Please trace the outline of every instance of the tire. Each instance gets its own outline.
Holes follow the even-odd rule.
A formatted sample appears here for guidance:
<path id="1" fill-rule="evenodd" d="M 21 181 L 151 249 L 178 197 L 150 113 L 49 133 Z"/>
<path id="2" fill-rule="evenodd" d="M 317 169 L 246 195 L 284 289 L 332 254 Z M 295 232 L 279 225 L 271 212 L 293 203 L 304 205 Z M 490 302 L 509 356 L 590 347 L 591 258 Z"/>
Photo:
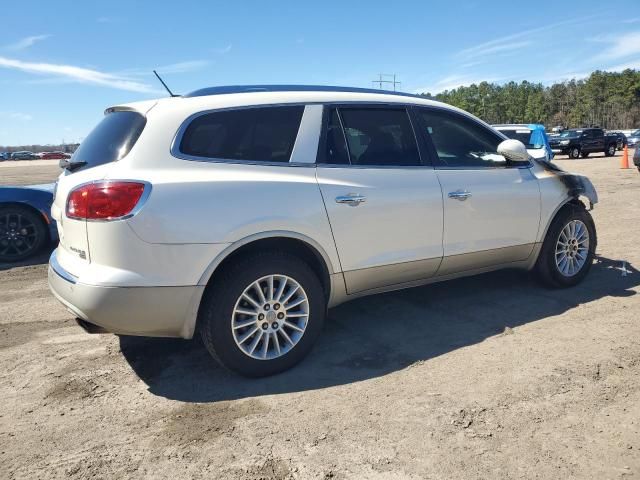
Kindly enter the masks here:
<path id="1" fill-rule="evenodd" d="M 534 275 L 545 285 L 552 288 L 565 288 L 574 286 L 581 282 L 587 275 L 593 262 L 597 241 L 595 226 L 592 217 L 582 205 L 568 204 L 559 211 L 549 227 L 534 268 Z M 579 222 L 586 231 L 588 245 L 583 253 L 586 258 L 577 270 L 562 273 L 562 265 L 566 267 L 570 263 L 556 262 L 557 247 L 562 248 L 559 243 L 564 229 L 573 222 Z M 580 257 L 573 252 L 574 266 L 579 263 Z M 576 237 L 580 238 L 579 228 Z M 559 260 L 564 257 L 558 256 Z M 565 258 L 569 257 L 565 253 Z"/>
<path id="2" fill-rule="evenodd" d="M 616 145 L 614 144 L 609 144 L 605 152 L 605 156 L 610 157 L 615 155 L 616 151 Z"/>
<path id="3" fill-rule="evenodd" d="M 0 262 L 7 263 L 18 262 L 31 257 L 38 253 L 48 241 L 49 238 L 46 224 L 41 216 L 28 207 L 17 205 L 0 205 Z"/>
<path id="4" fill-rule="evenodd" d="M 580 148 L 576 146 L 577 147 L 571 147 L 571 149 L 569 151 L 569 157 L 573 159 L 578 159 L 580 155 Z"/>
<path id="5" fill-rule="evenodd" d="M 250 255 L 228 266 L 207 290 L 199 312 L 198 325 L 204 344 L 211 355 L 226 368 L 247 377 L 262 377 L 277 374 L 294 366 L 308 354 L 320 334 L 326 313 L 326 300 L 320 280 L 310 266 L 296 256 L 280 251 L 270 251 Z M 257 282 L 264 287 L 263 294 L 271 307 L 266 311 L 256 288 L 252 288 Z M 269 279 L 274 277 L 272 290 L 274 299 L 286 299 L 280 304 L 276 300 L 269 302 Z M 286 304 L 295 305 L 301 298 L 306 300 L 299 305 L 286 308 Z M 290 299 L 286 298 L 297 284 L 298 288 Z M 280 287 L 285 279 L 284 291 L 280 293 Z M 298 330 L 292 329 L 291 324 L 297 326 Z M 244 311 L 254 313 L 245 316 Z M 245 294 L 254 301 L 249 302 Z M 254 352 L 250 352 L 253 344 Z"/>
<path id="6" fill-rule="evenodd" d="M 580 154 L 582 158 L 587 158 L 589 156 L 589 152 L 583 152 Z"/>

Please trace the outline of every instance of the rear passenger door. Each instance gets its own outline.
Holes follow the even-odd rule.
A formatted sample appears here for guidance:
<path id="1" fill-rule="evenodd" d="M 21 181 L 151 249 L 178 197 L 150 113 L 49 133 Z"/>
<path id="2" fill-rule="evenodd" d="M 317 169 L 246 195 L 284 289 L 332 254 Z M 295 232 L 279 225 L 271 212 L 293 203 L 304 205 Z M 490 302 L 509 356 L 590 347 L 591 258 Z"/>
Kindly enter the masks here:
<path id="1" fill-rule="evenodd" d="M 536 238 L 540 220 L 540 191 L 536 177 L 531 173 L 529 161 L 519 164 L 511 163 L 497 153 L 497 148 L 502 139 L 496 132 L 467 115 L 446 109 L 425 107 L 416 109 L 416 114 L 420 121 L 422 133 L 426 138 L 436 162 L 436 170 L 443 190 L 444 206 L 444 233 L 443 240 L 444 258 L 438 274 L 442 275 L 524 260 L 531 254 Z"/>
<path id="2" fill-rule="evenodd" d="M 442 193 L 433 167 L 424 160 L 426 154 L 418 143 L 408 110 L 402 106 L 378 106 L 346 105 L 325 107 L 325 123 L 319 150 L 317 177 L 330 222 L 349 294 L 428 278 L 437 271 L 442 257 Z"/>

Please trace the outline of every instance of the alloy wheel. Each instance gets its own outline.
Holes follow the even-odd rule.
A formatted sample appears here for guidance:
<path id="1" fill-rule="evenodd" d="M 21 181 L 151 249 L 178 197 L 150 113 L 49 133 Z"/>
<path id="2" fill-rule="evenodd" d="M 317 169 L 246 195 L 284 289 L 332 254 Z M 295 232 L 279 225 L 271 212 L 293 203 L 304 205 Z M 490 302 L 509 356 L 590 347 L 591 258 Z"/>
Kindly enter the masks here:
<path id="1" fill-rule="evenodd" d="M 561 231 L 556 243 L 555 254 L 555 258 L 556 266 L 561 274 L 566 277 L 571 277 L 577 274 L 584 266 L 589 256 L 589 233 L 585 224 L 579 220 L 571 220 Z"/>
<path id="2" fill-rule="evenodd" d="M 9 259 L 13 257 L 17 258 L 23 256 L 38 246 L 39 234 L 38 230 L 34 224 L 28 217 L 16 212 L 8 212 L 0 217 L 0 255 Z"/>
<path id="3" fill-rule="evenodd" d="M 309 317 L 309 299 L 301 285 L 294 279 L 286 275 L 276 274 L 263 277 L 253 282 L 245 289 L 236 302 L 231 319 L 232 334 L 236 344 L 245 355 L 258 360 L 272 360 L 286 354 L 299 343 L 305 332 Z"/>

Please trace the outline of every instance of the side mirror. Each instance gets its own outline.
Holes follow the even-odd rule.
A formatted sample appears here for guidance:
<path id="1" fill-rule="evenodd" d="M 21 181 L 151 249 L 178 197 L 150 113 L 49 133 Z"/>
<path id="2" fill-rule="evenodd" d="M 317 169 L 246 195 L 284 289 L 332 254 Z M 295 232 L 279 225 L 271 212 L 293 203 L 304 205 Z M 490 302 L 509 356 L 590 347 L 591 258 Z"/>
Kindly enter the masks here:
<path id="1" fill-rule="evenodd" d="M 516 162 L 525 162 L 529 161 L 529 154 L 524 144 L 518 140 L 513 139 L 509 139 L 502 142 L 498 145 L 497 152 L 504 157 L 509 161 Z"/>

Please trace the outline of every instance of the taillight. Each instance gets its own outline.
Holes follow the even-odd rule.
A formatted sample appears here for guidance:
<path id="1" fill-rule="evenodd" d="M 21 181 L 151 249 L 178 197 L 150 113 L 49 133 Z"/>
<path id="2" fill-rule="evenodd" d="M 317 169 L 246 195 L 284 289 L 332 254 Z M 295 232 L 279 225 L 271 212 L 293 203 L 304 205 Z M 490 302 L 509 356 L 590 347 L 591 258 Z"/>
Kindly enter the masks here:
<path id="1" fill-rule="evenodd" d="M 130 215 L 140 200 L 145 190 L 145 184 L 140 182 L 118 181 L 106 181 L 87 184 L 77 188 L 70 192 L 67 200 L 66 215 L 69 218 L 93 220 L 114 220 Z"/>

